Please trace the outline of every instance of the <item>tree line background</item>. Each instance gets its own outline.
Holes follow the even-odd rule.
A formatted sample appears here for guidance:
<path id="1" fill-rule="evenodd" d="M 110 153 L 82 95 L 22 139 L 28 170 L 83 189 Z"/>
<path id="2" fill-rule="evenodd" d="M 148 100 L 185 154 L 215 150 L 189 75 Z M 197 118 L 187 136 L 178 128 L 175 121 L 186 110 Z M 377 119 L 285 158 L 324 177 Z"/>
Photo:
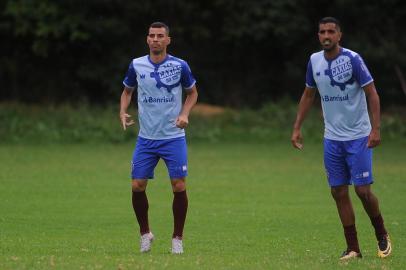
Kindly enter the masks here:
<path id="1" fill-rule="evenodd" d="M 406 98 L 406 35 L 402 32 L 406 21 L 406 1 L 398 0 L 373 1 L 361 0 L 312 1 L 300 0 L 260 0 L 252 1 L 222 0 L 195 1 L 185 0 L 126 1 L 122 0 L 90 0 L 86 1 L 70 0 L 0 0 L 0 101 L 13 101 L 42 104 L 87 102 L 97 104 L 117 103 L 122 90 L 122 81 L 131 59 L 148 53 L 146 34 L 151 22 L 162 21 L 168 24 L 171 30 L 172 43 L 169 48 L 169 53 L 187 60 L 198 82 L 200 102 L 236 107 L 258 108 L 266 102 L 289 98 L 298 100 L 303 90 L 306 67 L 310 54 L 320 49 L 317 36 L 318 20 L 325 16 L 335 16 L 342 22 L 343 34 L 342 45 L 360 53 L 372 73 L 384 106 L 405 104 Z"/>

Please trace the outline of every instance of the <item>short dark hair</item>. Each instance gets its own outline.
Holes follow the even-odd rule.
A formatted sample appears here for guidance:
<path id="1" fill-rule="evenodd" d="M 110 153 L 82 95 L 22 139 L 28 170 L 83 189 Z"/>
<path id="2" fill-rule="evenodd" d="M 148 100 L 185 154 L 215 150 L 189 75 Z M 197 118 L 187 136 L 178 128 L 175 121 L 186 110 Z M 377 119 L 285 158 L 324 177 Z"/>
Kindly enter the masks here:
<path id="1" fill-rule="evenodd" d="M 340 31 L 341 29 L 341 24 L 339 20 L 334 17 L 325 17 L 321 19 L 320 18 L 319 25 L 321 24 L 332 23 L 336 24 L 337 27 Z"/>
<path id="2" fill-rule="evenodd" d="M 169 36 L 169 28 L 165 23 L 161 22 L 157 21 L 159 22 L 153 22 L 150 26 L 149 28 L 165 28 L 165 30 L 168 36 Z"/>

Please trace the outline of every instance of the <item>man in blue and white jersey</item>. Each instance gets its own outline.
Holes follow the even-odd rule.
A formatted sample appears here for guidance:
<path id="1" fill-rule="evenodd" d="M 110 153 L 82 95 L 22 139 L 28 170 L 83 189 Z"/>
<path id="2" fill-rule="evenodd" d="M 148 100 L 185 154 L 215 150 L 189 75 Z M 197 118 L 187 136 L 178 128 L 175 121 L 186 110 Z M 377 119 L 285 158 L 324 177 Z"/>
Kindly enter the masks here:
<path id="1" fill-rule="evenodd" d="M 332 17 L 326 17 L 320 20 L 318 35 L 323 50 L 311 55 L 307 68 L 305 89 L 300 101 L 296 120 L 294 124 L 291 142 L 295 148 L 302 149 L 301 125 L 314 100 L 316 89 L 320 94 L 325 126 L 324 139 L 324 162 L 331 193 L 335 201 L 344 230 L 347 248 L 341 256 L 342 260 L 362 257 L 358 242 L 353 209 L 349 194 L 348 185 L 354 184 L 356 193 L 362 202 L 364 208 L 371 220 L 378 243 L 378 257 L 385 257 L 391 254 L 391 243 L 380 212 L 377 197 L 371 192 L 372 176 L 372 148 L 380 144 L 380 102 L 372 77 L 360 55 L 339 45 L 342 34 L 339 21 Z M 372 121 L 370 122 L 368 113 L 367 100 L 370 109 Z"/>
<path id="2" fill-rule="evenodd" d="M 192 108 L 196 103 L 198 95 L 196 87 L 196 82 L 187 63 L 183 60 L 167 54 L 167 47 L 170 43 L 169 28 L 165 23 L 155 22 L 150 25 L 147 37 L 147 42 L 150 51 L 148 55 L 133 59 L 130 64 L 123 83 L 124 89 L 121 96 L 120 109 L 120 118 L 124 130 L 134 123 L 127 111 L 135 87 L 137 87 L 138 115 L 140 129 L 132 159 L 132 202 L 135 214 L 140 227 L 140 252 L 149 252 L 154 237 L 149 227 L 148 216 L 148 200 L 145 192 L 148 180 L 153 178 L 155 167 L 161 157 L 165 162 L 171 182 L 174 196 L 173 203 L 174 228 L 172 238 L 172 253 L 177 254 L 183 253 L 183 244 L 182 239 L 188 204 L 185 181 L 187 174 L 187 148 L 184 129 L 188 126 L 188 117 Z M 186 98 L 182 107 L 182 93 L 184 89 L 186 93 Z"/>

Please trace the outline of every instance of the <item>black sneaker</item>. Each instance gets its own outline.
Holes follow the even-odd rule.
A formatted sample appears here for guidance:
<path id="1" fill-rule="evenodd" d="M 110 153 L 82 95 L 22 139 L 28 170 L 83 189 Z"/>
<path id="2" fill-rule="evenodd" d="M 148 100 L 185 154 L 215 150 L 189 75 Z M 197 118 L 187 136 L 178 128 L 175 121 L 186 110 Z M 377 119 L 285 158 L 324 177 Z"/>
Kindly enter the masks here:
<path id="1" fill-rule="evenodd" d="M 348 250 L 347 250 L 343 252 L 340 258 L 340 260 L 347 260 L 355 258 L 362 258 L 362 254 L 359 252 Z"/>
<path id="2" fill-rule="evenodd" d="M 384 258 L 390 255 L 392 251 L 391 242 L 389 235 L 384 235 L 378 242 L 378 257 L 383 258 Z"/>

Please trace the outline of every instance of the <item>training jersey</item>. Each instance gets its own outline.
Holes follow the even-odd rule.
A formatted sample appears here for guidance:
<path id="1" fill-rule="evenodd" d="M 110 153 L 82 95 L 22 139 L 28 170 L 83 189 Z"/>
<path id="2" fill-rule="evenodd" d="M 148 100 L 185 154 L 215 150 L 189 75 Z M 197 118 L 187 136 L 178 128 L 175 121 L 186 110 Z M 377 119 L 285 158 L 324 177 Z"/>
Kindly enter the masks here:
<path id="1" fill-rule="evenodd" d="M 139 136 L 143 138 L 157 140 L 175 138 L 185 136 L 184 129 L 176 128 L 176 120 L 182 108 L 182 89 L 190 90 L 194 86 L 196 82 L 187 63 L 183 60 L 169 55 L 160 63 L 156 64 L 151 61 L 149 55 L 132 60 L 125 77 L 123 83 L 126 87 L 131 88 L 137 87 L 139 131 Z"/>
<path id="2" fill-rule="evenodd" d="M 331 60 L 326 59 L 323 51 L 312 54 L 308 63 L 306 75 L 306 86 L 312 88 L 317 88 L 321 97 L 321 101 L 324 119 L 325 127 L 324 137 L 331 140 L 345 141 L 357 139 L 368 136 L 371 130 L 371 126 L 367 106 L 366 97 L 362 88 L 373 81 L 372 77 L 360 55 L 346 48 L 340 48 L 339 56 Z"/>

